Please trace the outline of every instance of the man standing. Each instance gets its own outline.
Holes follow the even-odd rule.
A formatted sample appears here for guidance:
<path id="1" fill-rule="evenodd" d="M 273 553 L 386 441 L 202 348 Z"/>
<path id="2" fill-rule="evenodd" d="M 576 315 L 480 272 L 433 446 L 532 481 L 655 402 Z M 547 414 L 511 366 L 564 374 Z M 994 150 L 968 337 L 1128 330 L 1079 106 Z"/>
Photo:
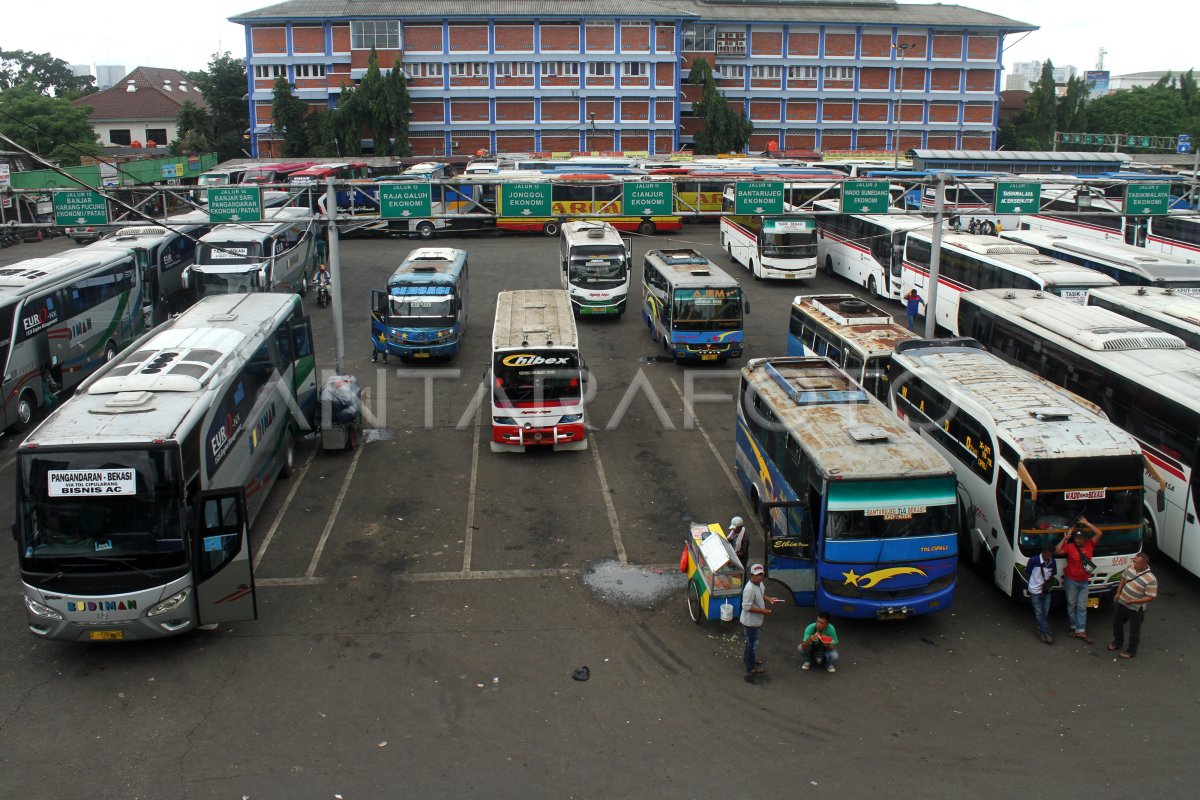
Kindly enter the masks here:
<path id="1" fill-rule="evenodd" d="M 925 305 L 925 301 L 914 288 L 904 297 L 906 307 L 908 326 L 909 331 L 915 331 L 915 325 L 920 310 L 920 306 Z"/>
<path id="2" fill-rule="evenodd" d="M 816 621 L 808 625 L 804 632 L 800 650 L 804 660 L 800 668 L 806 671 L 810 669 L 814 661 L 820 661 L 822 656 L 828 673 L 835 673 L 838 654 L 836 648 L 838 641 L 836 630 L 830 621 L 830 615 L 823 611 L 818 613 Z"/>
<path id="3" fill-rule="evenodd" d="M 1157 597 L 1158 589 L 1157 579 L 1149 569 L 1149 557 L 1144 553 L 1140 553 L 1132 559 L 1131 566 L 1124 571 L 1117 590 L 1113 626 L 1113 640 L 1108 646 L 1108 651 L 1117 651 L 1124 646 L 1124 624 L 1129 623 L 1129 645 L 1118 656 L 1123 659 L 1132 659 L 1136 654 L 1140 639 L 1140 633 L 1147 606 Z"/>
<path id="4" fill-rule="evenodd" d="M 765 579 L 765 571 L 762 564 L 756 563 L 750 567 L 750 579 L 743 590 L 740 619 L 745 635 L 744 662 L 748 681 L 754 675 L 765 672 L 762 661 L 757 658 L 757 652 L 759 637 L 765 616 L 772 614 L 771 610 L 766 607 L 767 602 L 777 602 L 777 598 L 767 597 L 762 584 Z"/>
<path id="5" fill-rule="evenodd" d="M 1089 644 L 1094 643 L 1086 631 L 1086 616 L 1089 579 L 1095 568 L 1092 558 L 1096 544 L 1101 540 L 1103 532 L 1081 515 L 1076 524 L 1067 529 L 1054 551 L 1056 555 L 1065 557 L 1067 562 L 1063 575 L 1063 585 L 1066 596 L 1068 617 L 1072 637 L 1079 638 Z M 1090 537 L 1077 526 L 1081 524 L 1091 531 Z"/>
<path id="6" fill-rule="evenodd" d="M 743 519 L 739 516 L 735 516 L 731 519 L 727 533 L 727 538 L 743 566 L 744 569 L 747 565 L 749 550 L 749 539 Z"/>
<path id="7" fill-rule="evenodd" d="M 1050 604 L 1050 588 L 1057 573 L 1057 565 L 1054 555 L 1054 548 L 1046 545 L 1041 554 L 1031 557 L 1027 566 L 1027 588 L 1037 623 L 1041 640 L 1050 645 L 1053 641 L 1047 618 Z"/>

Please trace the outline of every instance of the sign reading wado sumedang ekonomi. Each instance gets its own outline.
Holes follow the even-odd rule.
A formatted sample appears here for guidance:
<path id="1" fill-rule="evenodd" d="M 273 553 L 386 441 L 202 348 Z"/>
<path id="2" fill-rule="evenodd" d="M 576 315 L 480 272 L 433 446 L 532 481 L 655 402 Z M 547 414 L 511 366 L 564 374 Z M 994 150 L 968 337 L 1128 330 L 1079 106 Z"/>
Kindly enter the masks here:
<path id="1" fill-rule="evenodd" d="M 233 187 L 212 187 L 207 190 L 207 208 L 210 221 L 214 223 L 240 223 L 261 221 L 263 216 L 261 190 L 257 187 L 231 186 Z"/>
<path id="2" fill-rule="evenodd" d="M 887 214 L 890 203 L 890 183 L 885 180 L 856 180 L 843 182 L 841 192 L 841 209 L 843 213 L 870 214 Z"/>

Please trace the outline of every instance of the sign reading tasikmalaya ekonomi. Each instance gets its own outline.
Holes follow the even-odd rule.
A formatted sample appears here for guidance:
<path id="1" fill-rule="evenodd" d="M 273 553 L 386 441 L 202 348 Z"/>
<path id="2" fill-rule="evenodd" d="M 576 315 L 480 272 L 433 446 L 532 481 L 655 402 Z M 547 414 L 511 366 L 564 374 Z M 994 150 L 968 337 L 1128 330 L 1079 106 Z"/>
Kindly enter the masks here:
<path id="1" fill-rule="evenodd" d="M 1124 213 L 1132 215 L 1159 215 L 1168 213 L 1170 205 L 1170 186 L 1165 182 L 1154 182 L 1150 183 L 1130 183 L 1125 186 Z"/>

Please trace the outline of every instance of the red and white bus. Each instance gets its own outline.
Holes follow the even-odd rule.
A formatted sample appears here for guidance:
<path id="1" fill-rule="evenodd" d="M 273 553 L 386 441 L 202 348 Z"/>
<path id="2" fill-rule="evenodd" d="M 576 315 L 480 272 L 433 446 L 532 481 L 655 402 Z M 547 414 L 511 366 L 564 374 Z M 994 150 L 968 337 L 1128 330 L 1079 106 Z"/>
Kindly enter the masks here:
<path id="1" fill-rule="evenodd" d="M 315 162 L 302 162 L 298 163 L 283 163 L 258 165 L 247 168 L 241 178 L 241 184 L 273 185 L 287 183 L 290 176 L 295 173 L 313 166 Z"/>
<path id="2" fill-rule="evenodd" d="M 351 163 L 323 163 L 310 165 L 306 168 L 291 173 L 287 178 L 287 183 L 295 185 L 323 184 L 326 178 L 332 178 L 339 181 L 367 178 L 368 173 L 368 164 L 361 162 Z"/>

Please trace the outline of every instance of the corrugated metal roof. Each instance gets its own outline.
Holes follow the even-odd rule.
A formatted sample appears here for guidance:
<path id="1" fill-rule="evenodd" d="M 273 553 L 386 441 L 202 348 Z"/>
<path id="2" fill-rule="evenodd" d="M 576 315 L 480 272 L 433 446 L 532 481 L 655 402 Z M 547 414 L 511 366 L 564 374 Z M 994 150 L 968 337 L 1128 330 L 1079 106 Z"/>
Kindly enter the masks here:
<path id="1" fill-rule="evenodd" d="M 451 0 L 290 0 L 231 16 L 230 21 L 247 22 L 272 19 L 398 17 L 441 17 L 453 16 L 537 18 L 601 16 L 650 17 L 667 20 L 678 19 L 816 23 L 932 25 L 953 27 L 996 28 L 1012 31 L 1036 30 L 1037 26 L 963 6 L 935 4 L 904 4 L 808 0 L 800 2 L 706 2 L 700 0 Z"/>
<path id="2" fill-rule="evenodd" d="M 1122 153 L 1098 152 L 1030 151 L 985 151 L 920 149 L 911 151 L 914 159 L 925 160 L 988 161 L 1005 162 L 1009 161 L 1064 162 L 1103 162 L 1124 163 L 1132 160 L 1132 156 Z"/>

